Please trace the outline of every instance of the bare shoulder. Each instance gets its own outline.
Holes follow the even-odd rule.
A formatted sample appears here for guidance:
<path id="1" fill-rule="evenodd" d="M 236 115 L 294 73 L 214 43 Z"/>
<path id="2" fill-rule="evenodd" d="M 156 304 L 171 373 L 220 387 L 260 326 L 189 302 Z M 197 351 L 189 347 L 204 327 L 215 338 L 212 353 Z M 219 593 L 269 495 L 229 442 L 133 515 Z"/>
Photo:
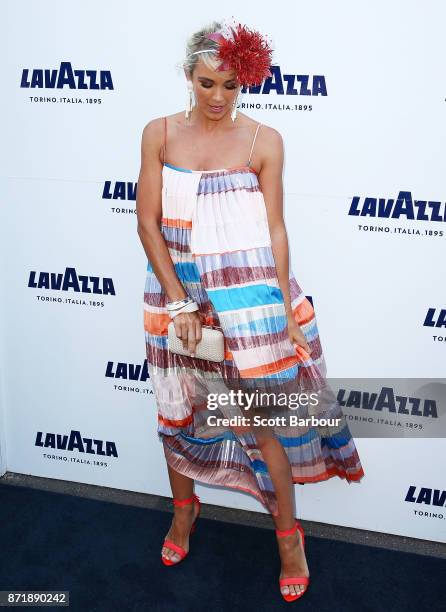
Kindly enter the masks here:
<path id="1" fill-rule="evenodd" d="M 249 126 L 250 131 L 255 130 L 260 123 L 260 127 L 257 136 L 257 146 L 259 151 L 262 150 L 271 152 L 273 155 L 277 155 L 283 148 L 283 141 L 281 133 L 276 129 L 264 123 L 258 121 L 242 113 L 239 114 L 244 117 L 246 126 Z"/>
<path id="2" fill-rule="evenodd" d="M 258 158 L 261 170 L 268 168 L 273 169 L 278 172 L 280 172 L 283 164 L 284 150 L 282 135 L 278 130 L 263 123 L 258 133 L 258 142 L 257 146 L 258 154 Z"/>
<path id="3" fill-rule="evenodd" d="M 272 127 L 262 123 L 258 136 L 262 138 L 262 142 L 265 146 L 280 149 L 283 145 L 283 141 L 281 133 L 276 129 Z"/>
<path id="4" fill-rule="evenodd" d="M 170 129 L 180 123 L 183 116 L 184 118 L 184 112 L 178 112 L 170 115 L 155 118 L 149 121 L 144 127 L 142 136 L 143 140 L 143 143 L 154 143 L 162 146 L 164 141 L 165 125 L 165 119 L 167 120 L 167 124 L 170 125 Z"/>
<path id="5" fill-rule="evenodd" d="M 154 146 L 162 144 L 163 140 L 164 132 L 164 117 L 158 117 L 149 121 L 144 127 L 142 133 L 142 142 L 143 146 Z"/>

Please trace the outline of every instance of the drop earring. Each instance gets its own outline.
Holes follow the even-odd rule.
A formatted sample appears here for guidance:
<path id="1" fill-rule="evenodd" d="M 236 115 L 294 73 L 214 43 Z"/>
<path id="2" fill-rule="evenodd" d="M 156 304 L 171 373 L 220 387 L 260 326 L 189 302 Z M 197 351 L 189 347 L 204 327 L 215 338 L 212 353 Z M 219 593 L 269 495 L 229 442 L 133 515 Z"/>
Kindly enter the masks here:
<path id="1" fill-rule="evenodd" d="M 233 106 L 231 113 L 231 118 L 233 122 L 236 120 L 237 112 L 237 106 L 241 97 L 241 88 L 240 88 L 237 93 L 236 97 L 234 101 Z"/>
<path id="2" fill-rule="evenodd" d="M 193 86 L 192 81 L 188 80 L 187 81 L 187 93 L 186 106 L 185 117 L 189 119 L 190 112 L 191 112 L 194 105 L 193 102 Z"/>

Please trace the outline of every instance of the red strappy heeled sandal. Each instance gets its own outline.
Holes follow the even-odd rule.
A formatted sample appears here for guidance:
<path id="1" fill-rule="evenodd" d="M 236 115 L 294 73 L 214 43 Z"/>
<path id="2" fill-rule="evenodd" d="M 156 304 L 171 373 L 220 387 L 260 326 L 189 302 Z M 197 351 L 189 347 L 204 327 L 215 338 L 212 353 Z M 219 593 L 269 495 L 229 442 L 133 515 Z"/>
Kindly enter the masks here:
<path id="1" fill-rule="evenodd" d="M 185 559 L 188 553 L 181 547 L 169 539 L 165 538 L 163 546 L 167 547 L 175 552 L 180 556 L 180 560 L 176 562 L 166 558 L 161 554 L 161 559 L 164 565 L 168 566 L 172 565 L 176 565 Z M 194 494 L 189 498 L 181 500 L 173 498 L 173 504 L 178 507 L 182 507 L 191 503 L 198 503 L 198 512 L 190 530 L 190 536 L 195 530 L 196 526 L 196 522 L 199 516 L 201 506 L 199 497 Z"/>
<path id="2" fill-rule="evenodd" d="M 280 588 L 291 585 L 303 585 L 306 587 L 299 594 L 292 594 L 290 593 L 286 595 L 281 592 L 283 598 L 288 602 L 294 601 L 302 596 L 307 590 L 310 580 L 309 576 L 298 576 L 280 579 L 279 580 L 279 584 Z M 290 530 L 275 530 L 278 537 L 284 537 L 295 534 L 298 529 L 301 537 L 303 549 L 305 550 L 305 541 L 303 528 L 296 519 L 295 525 Z"/>

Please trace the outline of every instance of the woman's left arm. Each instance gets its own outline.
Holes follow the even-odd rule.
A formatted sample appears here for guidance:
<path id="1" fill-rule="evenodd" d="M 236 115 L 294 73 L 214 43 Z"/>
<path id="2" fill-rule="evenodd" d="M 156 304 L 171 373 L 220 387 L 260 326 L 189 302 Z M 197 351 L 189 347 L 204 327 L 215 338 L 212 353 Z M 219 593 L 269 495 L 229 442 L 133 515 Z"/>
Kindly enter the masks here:
<path id="1" fill-rule="evenodd" d="M 280 132 L 270 127 L 262 126 L 262 143 L 261 150 L 265 152 L 262 159 L 261 168 L 258 176 L 260 187 L 264 197 L 266 207 L 272 250 L 276 266 L 279 285 L 284 299 L 284 303 L 288 324 L 288 329 L 290 340 L 302 347 L 309 353 L 312 353 L 306 339 L 293 315 L 289 287 L 289 249 L 287 232 L 283 216 L 283 183 L 282 179 L 284 152 L 283 142 Z"/>

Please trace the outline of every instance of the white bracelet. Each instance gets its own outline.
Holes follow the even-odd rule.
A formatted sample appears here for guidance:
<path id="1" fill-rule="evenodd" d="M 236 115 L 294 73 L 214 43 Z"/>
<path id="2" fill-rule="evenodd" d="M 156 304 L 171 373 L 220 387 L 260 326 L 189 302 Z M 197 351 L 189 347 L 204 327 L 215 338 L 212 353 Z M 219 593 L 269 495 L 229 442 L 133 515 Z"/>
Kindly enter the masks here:
<path id="1" fill-rule="evenodd" d="M 168 311 L 168 313 L 171 319 L 174 319 L 174 317 L 181 313 L 193 312 L 199 310 L 197 303 L 194 301 L 188 303 L 179 309 L 174 311 Z"/>
<path id="2" fill-rule="evenodd" d="M 189 296 L 185 297 L 184 299 L 166 303 L 166 307 L 168 311 L 172 311 L 176 310 L 189 303 L 193 303 L 193 299 Z"/>

